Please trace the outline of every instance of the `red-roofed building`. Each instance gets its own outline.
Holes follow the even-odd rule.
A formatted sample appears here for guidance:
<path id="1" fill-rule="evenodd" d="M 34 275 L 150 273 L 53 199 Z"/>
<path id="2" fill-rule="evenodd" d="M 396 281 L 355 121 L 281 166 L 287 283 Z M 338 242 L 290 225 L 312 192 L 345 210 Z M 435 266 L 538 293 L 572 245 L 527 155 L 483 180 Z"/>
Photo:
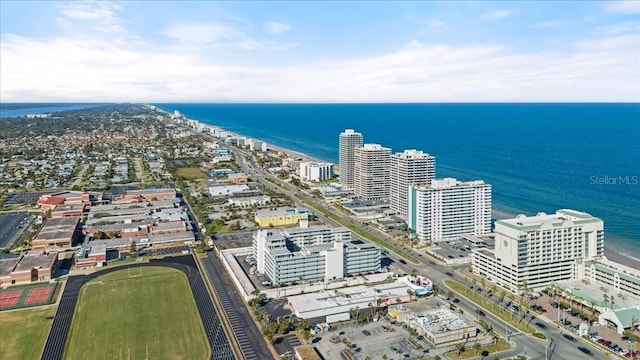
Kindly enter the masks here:
<path id="1" fill-rule="evenodd" d="M 38 199 L 37 204 L 45 211 L 50 210 L 54 211 L 53 210 L 55 207 L 64 203 L 66 199 L 63 197 L 57 196 L 53 196 L 50 194 L 45 194 L 40 197 L 40 199 Z"/>

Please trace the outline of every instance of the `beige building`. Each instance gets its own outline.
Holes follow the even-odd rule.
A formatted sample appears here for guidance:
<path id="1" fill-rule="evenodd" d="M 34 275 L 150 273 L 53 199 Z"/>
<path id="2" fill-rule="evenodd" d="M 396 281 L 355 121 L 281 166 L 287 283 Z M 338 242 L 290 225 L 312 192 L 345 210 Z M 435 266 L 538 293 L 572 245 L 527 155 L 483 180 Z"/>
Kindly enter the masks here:
<path id="1" fill-rule="evenodd" d="M 58 256 L 55 252 L 50 254 L 31 254 L 23 255 L 17 258 L 3 259 L 0 260 L 0 285 L 5 284 L 14 284 L 27 283 L 35 281 L 49 281 L 53 276 L 53 272 L 56 266 Z"/>
<path id="2" fill-rule="evenodd" d="M 48 219 L 46 221 L 37 235 L 32 241 L 32 250 L 37 251 L 42 251 L 61 250 L 71 247 L 78 233 L 78 226 L 80 221 L 80 217 L 62 217 L 64 218 Z"/>
<path id="3" fill-rule="evenodd" d="M 474 272 L 515 292 L 519 291 L 519 287 L 526 283 L 529 288 L 534 290 L 543 289 L 555 281 L 571 280 L 577 277 L 576 267 L 578 262 L 600 259 L 604 253 L 604 236 L 603 221 L 587 213 L 565 209 L 550 215 L 541 212 L 534 216 L 519 215 L 511 219 L 495 221 L 495 249 L 475 249 L 472 254 L 472 268 Z"/>
<path id="4" fill-rule="evenodd" d="M 354 193 L 360 198 L 366 200 L 388 199 L 390 192 L 390 171 L 391 149 L 383 147 L 378 144 L 365 144 L 361 147 L 355 148 L 354 155 Z"/>

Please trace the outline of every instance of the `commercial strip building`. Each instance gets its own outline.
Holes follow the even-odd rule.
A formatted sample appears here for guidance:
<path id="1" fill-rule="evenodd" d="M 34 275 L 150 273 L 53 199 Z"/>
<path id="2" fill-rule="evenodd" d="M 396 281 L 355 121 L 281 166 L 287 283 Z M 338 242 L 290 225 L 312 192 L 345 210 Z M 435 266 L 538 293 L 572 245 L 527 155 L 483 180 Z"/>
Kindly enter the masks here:
<path id="1" fill-rule="evenodd" d="M 550 215 L 543 213 L 532 216 L 519 215 L 511 219 L 495 221 L 495 249 L 473 249 L 472 270 L 477 274 L 485 276 L 490 280 L 515 292 L 525 283 L 529 289 L 537 290 L 542 289 L 554 282 L 577 279 L 581 275 L 577 272 L 578 262 L 600 259 L 604 253 L 604 232 L 602 220 L 583 212 L 564 209 Z M 587 272 L 585 267 L 583 273 L 585 277 Z"/>
<path id="2" fill-rule="evenodd" d="M 409 187 L 408 198 L 408 226 L 415 231 L 418 238 L 421 242 L 435 242 L 464 235 L 480 235 L 489 233 L 491 229 L 491 185 L 485 183 L 481 180 L 465 182 L 461 182 L 451 178 L 433 179 L 429 185 L 413 185 Z"/>
<path id="3" fill-rule="evenodd" d="M 9 284 L 14 284 L 27 283 L 35 281 L 47 281 L 51 279 L 59 256 L 55 253 L 46 254 L 30 253 L 21 255 L 15 258 L 0 259 L 0 285 Z"/>
<path id="4" fill-rule="evenodd" d="M 363 146 L 355 148 L 354 153 L 354 193 L 360 198 L 366 200 L 386 199 L 389 197 L 390 173 L 391 149 L 383 147 L 378 144 L 364 144 Z"/>
<path id="5" fill-rule="evenodd" d="M 347 129 L 339 135 L 339 160 L 340 182 L 346 189 L 352 189 L 355 184 L 355 179 L 354 175 L 355 167 L 355 148 L 361 147 L 363 143 L 363 138 L 361 133 L 356 132 L 352 129 Z"/>
<path id="6" fill-rule="evenodd" d="M 418 150 L 405 150 L 404 152 L 391 155 L 390 172 L 390 206 L 397 216 L 406 220 L 408 211 L 408 200 L 409 186 L 414 185 L 426 185 L 430 183 L 431 179 L 435 179 L 435 157 Z"/>
<path id="7" fill-rule="evenodd" d="M 275 210 L 263 209 L 256 212 L 254 220 L 261 227 L 270 227 L 294 225 L 299 223 L 300 221 L 309 220 L 311 212 L 307 209 L 287 208 L 279 208 Z"/>
<path id="8" fill-rule="evenodd" d="M 299 175 L 302 180 L 316 182 L 330 180 L 333 176 L 333 164 L 329 163 L 302 162 L 301 162 L 300 165 Z"/>
<path id="9" fill-rule="evenodd" d="M 414 329 L 428 341 L 436 346 L 469 339 L 476 338 L 476 327 L 473 323 L 454 311 L 445 306 L 436 306 L 440 305 L 429 302 L 416 302 L 414 303 L 402 304 L 388 307 L 388 312 L 390 316 Z"/>
<path id="10" fill-rule="evenodd" d="M 416 296 L 409 295 L 407 291 L 411 289 L 402 278 L 395 281 L 368 285 L 360 285 L 347 287 L 333 288 L 310 293 L 306 293 L 298 295 L 288 296 L 287 299 L 294 312 L 297 317 L 305 319 L 321 319 L 329 323 L 346 320 L 350 319 L 350 310 L 355 309 L 364 310 L 373 307 L 412 301 Z"/>
<path id="11" fill-rule="evenodd" d="M 381 270 L 380 250 L 376 245 L 359 241 L 350 242 L 351 233 L 347 228 L 341 227 L 332 228 L 322 225 L 308 226 L 307 221 L 301 221 L 301 227 L 280 230 L 276 229 L 265 229 L 256 231 L 253 236 L 253 254 L 256 259 L 256 267 L 258 272 L 264 275 L 275 285 L 288 285 L 303 282 L 340 279 L 347 276 L 378 272 Z"/>

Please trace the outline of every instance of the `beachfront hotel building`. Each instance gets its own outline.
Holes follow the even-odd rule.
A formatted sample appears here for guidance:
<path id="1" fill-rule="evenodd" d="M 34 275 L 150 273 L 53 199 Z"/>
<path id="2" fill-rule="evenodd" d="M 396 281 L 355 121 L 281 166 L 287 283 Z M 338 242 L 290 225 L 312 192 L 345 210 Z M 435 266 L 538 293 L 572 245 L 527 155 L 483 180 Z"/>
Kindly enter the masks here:
<path id="1" fill-rule="evenodd" d="M 410 185 L 408 193 L 408 210 L 407 223 L 409 227 L 415 231 L 418 238 L 421 242 L 435 242 L 464 235 L 480 235 L 489 233 L 491 229 L 491 185 L 481 180 L 465 182 L 460 182 L 453 178 L 445 178 L 443 179 L 433 179 L 429 185 Z"/>
<path id="2" fill-rule="evenodd" d="M 389 198 L 390 173 L 391 149 L 383 147 L 378 144 L 366 144 L 355 149 L 354 154 L 354 191 L 356 196 L 364 200 L 376 200 Z"/>
<path id="3" fill-rule="evenodd" d="M 256 267 L 258 272 L 264 275 L 275 285 L 288 285 L 302 282 L 311 282 L 325 280 L 338 279 L 348 276 L 377 272 L 381 270 L 380 250 L 376 245 L 359 241 L 350 242 L 351 233 L 347 228 L 341 227 L 331 228 L 323 225 L 309 226 L 307 222 L 301 222 L 301 227 L 280 230 L 276 229 L 264 229 L 256 231 L 253 235 L 253 254 L 256 260 Z"/>
<path id="4" fill-rule="evenodd" d="M 302 180 L 316 182 L 330 180 L 333 176 L 333 164 L 329 163 L 303 162 L 301 162 L 300 165 L 299 175 Z"/>
<path id="5" fill-rule="evenodd" d="M 390 172 L 390 209 L 395 212 L 396 216 L 406 220 L 407 216 L 409 186 L 414 185 L 427 185 L 435 176 L 435 157 L 421 151 L 415 150 L 405 150 L 404 152 L 391 155 Z"/>
<path id="6" fill-rule="evenodd" d="M 515 292 L 525 283 L 532 290 L 542 289 L 554 282 L 576 279 L 577 274 L 577 263 L 601 258 L 604 253 L 604 236 L 603 221 L 587 213 L 562 208 L 554 214 L 539 213 L 535 216 L 518 215 L 514 218 L 495 221 L 495 249 L 474 249 L 472 255 L 472 270 L 477 274 L 485 276 L 490 280 Z"/>
<path id="7" fill-rule="evenodd" d="M 354 188 L 354 174 L 355 152 L 355 148 L 363 146 L 363 137 L 361 133 L 356 132 L 352 129 L 347 129 L 339 135 L 339 160 L 340 182 L 345 188 L 350 189 Z"/>

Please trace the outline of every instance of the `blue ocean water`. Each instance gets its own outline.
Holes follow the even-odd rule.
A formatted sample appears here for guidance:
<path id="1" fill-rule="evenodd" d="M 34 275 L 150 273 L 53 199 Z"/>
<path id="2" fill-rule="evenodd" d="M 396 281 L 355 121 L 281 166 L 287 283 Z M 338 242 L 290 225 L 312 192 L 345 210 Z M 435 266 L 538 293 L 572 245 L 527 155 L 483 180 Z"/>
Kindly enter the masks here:
<path id="1" fill-rule="evenodd" d="M 0 103 L 0 118 L 7 118 L 20 117 L 32 114 L 51 113 L 70 110 L 79 110 L 103 106 L 107 104 L 88 103 L 80 104 L 54 103 Z"/>
<path id="2" fill-rule="evenodd" d="M 190 118 L 250 137 L 258 138 L 278 146 L 291 149 L 322 160 L 338 163 L 338 134 L 346 128 L 352 128 L 363 134 L 365 143 L 379 143 L 397 152 L 407 149 L 419 149 L 436 156 L 436 176 L 467 180 L 482 179 L 493 185 L 493 209 L 512 214 L 522 213 L 531 215 L 541 212 L 553 213 L 562 207 L 585 211 L 604 220 L 608 247 L 640 259 L 640 137 L 640 104 L 550 104 L 154 104 L 165 111 L 178 110 Z"/>

